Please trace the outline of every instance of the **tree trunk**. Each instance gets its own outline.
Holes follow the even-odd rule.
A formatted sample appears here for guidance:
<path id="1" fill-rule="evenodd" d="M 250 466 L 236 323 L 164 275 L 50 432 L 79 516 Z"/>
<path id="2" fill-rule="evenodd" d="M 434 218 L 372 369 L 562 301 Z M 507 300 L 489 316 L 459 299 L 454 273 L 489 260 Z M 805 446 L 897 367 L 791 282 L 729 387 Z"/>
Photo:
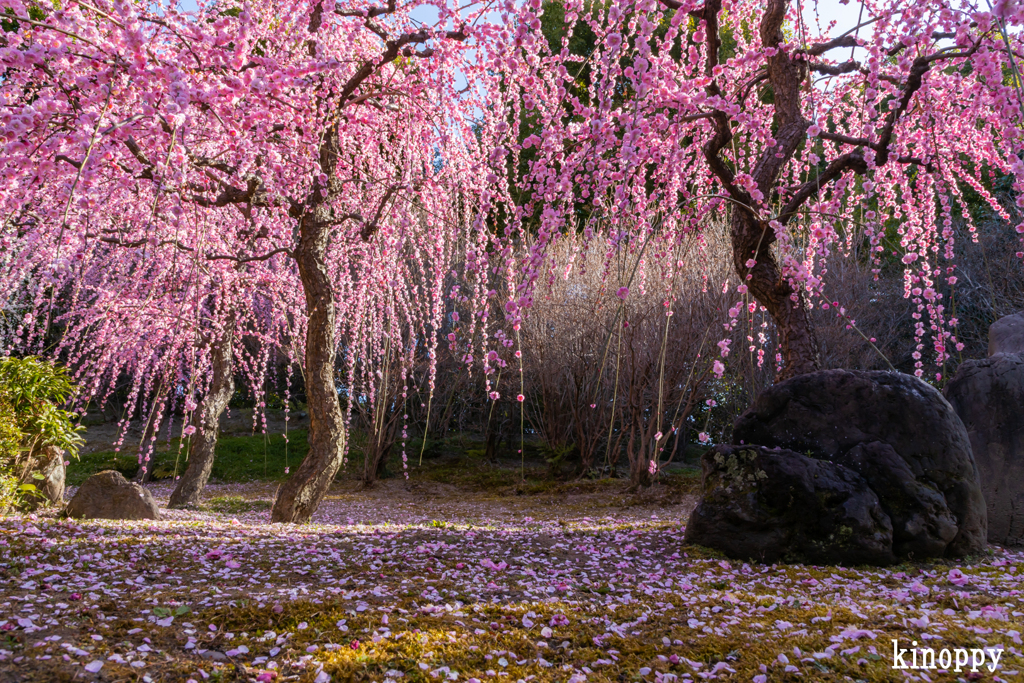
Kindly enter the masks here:
<path id="1" fill-rule="evenodd" d="M 199 419 L 190 450 L 188 467 L 177 484 L 169 500 L 168 507 L 174 509 L 194 507 L 200 503 L 203 490 L 209 479 L 214 461 L 219 428 L 219 419 L 229 403 L 234 392 L 233 369 L 233 328 L 226 326 L 224 336 L 211 348 L 212 377 L 209 391 L 199 407 Z"/>
<path id="2" fill-rule="evenodd" d="M 803 297 L 782 274 L 777 261 L 769 246 L 775 241 L 774 233 L 769 225 L 759 223 L 748 211 L 738 208 L 733 210 L 731 222 L 734 266 L 742 281 L 746 282 L 752 295 L 766 308 L 776 324 L 782 350 L 783 366 L 775 381 L 818 370 L 819 362 L 817 339 Z M 752 257 L 756 262 L 753 268 L 747 268 L 745 264 Z M 750 280 L 745 279 L 748 274 L 752 276 Z"/>
<path id="3" fill-rule="evenodd" d="M 486 462 L 497 462 L 498 456 L 498 451 L 501 435 L 501 420 L 500 415 L 496 421 L 494 413 L 499 410 L 498 405 L 492 404 L 488 413 L 488 417 L 485 427 L 485 432 L 484 437 L 485 447 L 484 458 Z"/>
<path id="4" fill-rule="evenodd" d="M 644 462 L 639 460 L 635 463 L 630 462 L 630 482 L 628 490 L 635 493 L 652 486 L 653 482 L 649 469 L 650 460 Z"/>
<path id="5" fill-rule="evenodd" d="M 715 109 L 711 118 L 716 133 L 702 148 L 711 170 L 738 205 L 732 208 L 731 233 L 735 270 L 754 296 L 769 311 L 777 326 L 782 348 L 783 366 L 776 379 L 780 380 L 819 369 L 819 363 L 816 339 L 802 294 L 792 288 L 782 274 L 771 248 L 776 240 L 774 229 L 766 222 L 758 219 L 751 209 L 756 203 L 750 194 L 735 184 L 735 173 L 718 154 L 733 141 L 733 129 L 727 113 Z M 791 56 L 790 51 L 782 47 L 786 40 L 783 28 L 791 0 L 766 0 L 759 27 L 762 46 L 772 51 L 767 58 L 767 74 L 772 90 L 775 115 L 775 145 L 763 152 L 750 173 L 760 193 L 766 198 L 776 194 L 781 173 L 805 139 L 810 124 L 801 113 L 801 88 L 806 72 L 806 62 Z M 706 23 L 707 57 L 704 74 L 708 77 L 707 94 L 714 97 L 722 96 L 715 71 L 719 61 L 721 0 L 707 0 L 701 14 Z M 789 208 L 789 215 L 780 215 L 782 224 L 790 219 L 799 205 Z M 752 257 L 757 263 L 750 269 L 746 264 Z"/>
<path id="6" fill-rule="evenodd" d="M 292 477 L 280 487 L 272 512 L 272 522 L 301 523 L 309 520 L 326 494 L 342 463 L 344 436 L 343 416 L 334 377 L 336 352 L 335 328 L 336 310 L 332 288 L 325 262 L 330 216 L 329 206 L 324 201 L 300 220 L 299 243 L 294 252 L 305 296 L 308 317 L 305 350 L 305 373 L 307 404 L 310 421 L 308 436 L 309 452 Z"/>
<path id="7" fill-rule="evenodd" d="M 391 438 L 379 442 L 374 439 L 367 447 L 364 462 L 364 471 L 361 484 L 363 489 L 371 489 L 379 479 L 384 472 L 387 461 L 394 444 Z"/>

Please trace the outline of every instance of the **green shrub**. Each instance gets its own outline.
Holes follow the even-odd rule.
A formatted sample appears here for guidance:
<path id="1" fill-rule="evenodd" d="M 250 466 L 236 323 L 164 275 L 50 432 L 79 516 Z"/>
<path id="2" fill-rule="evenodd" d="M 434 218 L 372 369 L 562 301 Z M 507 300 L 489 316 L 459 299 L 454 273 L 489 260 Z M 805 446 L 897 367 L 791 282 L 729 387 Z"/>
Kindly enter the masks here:
<path id="1" fill-rule="evenodd" d="M 22 496 L 33 493 L 35 487 L 31 484 L 19 484 L 18 467 L 38 449 L 49 446 L 60 448 L 69 455 L 75 455 L 82 442 L 76 415 L 62 407 L 74 394 L 75 388 L 64 368 L 34 357 L 18 358 L 0 358 L 0 510 L 6 510 L 18 504 Z"/>

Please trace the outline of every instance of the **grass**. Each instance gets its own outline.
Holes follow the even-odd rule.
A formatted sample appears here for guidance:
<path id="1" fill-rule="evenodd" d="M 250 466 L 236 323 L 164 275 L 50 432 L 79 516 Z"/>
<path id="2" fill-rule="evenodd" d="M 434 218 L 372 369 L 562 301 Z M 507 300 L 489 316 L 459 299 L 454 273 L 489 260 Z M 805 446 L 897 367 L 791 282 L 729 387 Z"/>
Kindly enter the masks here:
<path id="1" fill-rule="evenodd" d="M 420 442 L 412 439 L 407 445 L 409 479 L 413 481 L 443 483 L 469 491 L 501 496 L 596 493 L 615 494 L 623 485 L 623 479 L 596 478 L 578 478 L 570 472 L 553 472 L 542 451 L 533 444 L 527 443 L 525 461 L 516 456 L 490 460 L 484 458 L 484 442 L 460 435 L 444 439 L 430 440 L 421 466 L 418 457 Z M 286 468 L 296 468 L 308 452 L 307 431 L 297 430 L 289 433 L 287 448 L 283 435 L 223 435 L 218 439 L 216 457 L 211 474 L 212 480 L 224 483 L 243 483 L 257 481 L 281 481 L 287 478 Z M 139 467 L 135 451 L 127 449 L 119 453 L 106 451 L 83 454 L 68 465 L 65 482 L 71 486 L 79 485 L 92 474 L 111 469 L 121 472 L 127 479 L 134 477 Z M 178 451 L 178 438 L 163 444 L 153 454 L 151 478 L 159 481 L 173 478 L 186 470 L 185 449 Z M 700 480 L 700 470 L 687 465 L 664 472 L 658 480 L 677 495 L 696 493 Z M 337 475 L 337 480 L 359 480 L 363 470 L 362 444 L 366 441 L 362 434 L 354 433 L 352 438 L 349 462 Z M 382 478 L 400 478 L 404 476 L 400 456 L 401 448 L 396 446 Z M 241 512 L 252 509 L 217 510 L 212 511 Z"/>
<path id="2" fill-rule="evenodd" d="M 221 435 L 217 443 L 217 452 L 211 477 L 222 482 L 246 482 L 260 480 L 278 481 L 286 478 L 285 467 L 295 468 L 302 460 L 308 451 L 307 432 L 303 430 L 289 432 L 287 445 L 281 434 L 246 436 Z M 72 460 L 67 469 L 66 480 L 67 485 L 79 485 L 90 476 L 100 471 L 112 469 L 119 471 L 127 478 L 133 477 L 138 469 L 138 458 L 134 451 L 85 453 Z M 173 439 L 168 447 L 164 444 L 154 453 L 152 461 L 152 478 L 157 480 L 173 478 L 176 467 L 178 475 L 186 469 L 185 449 L 178 453 L 178 439 Z"/>
<path id="3" fill-rule="evenodd" d="M 220 496 L 211 498 L 205 501 L 202 507 L 207 510 L 213 512 L 229 514 L 238 514 L 268 510 L 273 506 L 270 500 L 255 499 L 255 500 L 236 495 Z"/>

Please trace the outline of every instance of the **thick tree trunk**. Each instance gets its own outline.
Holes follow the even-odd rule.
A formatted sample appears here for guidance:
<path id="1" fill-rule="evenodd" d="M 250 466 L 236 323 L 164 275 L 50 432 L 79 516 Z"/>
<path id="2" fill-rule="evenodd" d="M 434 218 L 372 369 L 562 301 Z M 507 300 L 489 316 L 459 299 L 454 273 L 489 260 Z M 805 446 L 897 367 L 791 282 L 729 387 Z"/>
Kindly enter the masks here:
<path id="1" fill-rule="evenodd" d="M 817 370 L 819 366 L 816 340 L 803 298 L 783 277 L 771 248 L 776 240 L 775 231 L 752 210 L 756 202 L 749 192 L 736 184 L 735 172 L 719 155 L 733 141 L 733 129 L 728 115 L 721 109 L 710 113 L 716 134 L 704 144 L 703 152 L 711 170 L 737 205 L 732 206 L 731 233 L 735 270 L 754 296 L 771 314 L 778 328 L 783 358 L 783 367 L 778 376 L 778 380 Z M 784 25 L 791 0 L 766 0 L 759 28 L 762 46 L 772 51 L 767 58 L 767 76 L 771 85 L 776 122 L 774 136 L 776 144 L 761 154 L 750 174 L 763 197 L 771 198 L 775 194 L 782 171 L 805 139 L 810 123 L 802 116 L 800 91 L 806 72 L 806 62 L 791 56 L 789 50 L 781 48 L 785 42 Z M 708 77 L 707 94 L 714 97 L 722 96 L 715 71 L 719 64 L 721 0 L 708 0 L 699 14 L 706 21 L 707 55 L 704 74 Z M 794 211 L 800 207 L 797 203 L 779 217 L 782 224 L 791 219 Z M 745 264 L 752 258 L 756 263 L 751 269 Z M 767 208 L 762 206 L 761 211 L 767 214 Z"/>
<path id="2" fill-rule="evenodd" d="M 293 476 L 280 487 L 272 512 L 272 522 L 301 523 L 309 520 L 326 494 L 342 462 L 344 435 L 343 417 L 334 377 L 336 352 L 335 325 L 336 311 L 332 286 L 327 271 L 325 259 L 331 210 L 322 202 L 311 214 L 301 218 L 299 243 L 294 253 L 305 295 L 308 316 L 305 351 L 305 372 L 307 407 L 310 417 L 309 452 Z"/>
<path id="3" fill-rule="evenodd" d="M 731 222 L 732 242 L 735 268 L 741 279 L 747 283 L 753 295 L 769 312 L 777 326 L 783 359 L 783 366 L 776 379 L 780 380 L 819 369 L 818 347 L 813 328 L 803 296 L 783 276 L 771 248 L 776 239 L 774 230 L 768 223 L 757 219 L 749 210 L 734 206 Z M 806 65 L 792 58 L 786 50 L 780 49 L 785 40 L 783 28 L 790 0 L 768 0 L 759 28 L 762 45 L 778 51 L 767 59 L 768 77 L 773 89 L 774 107 L 778 124 L 775 134 L 776 145 L 762 153 L 751 174 L 759 190 L 768 198 L 776 189 L 782 170 L 805 140 L 809 123 L 802 115 L 800 90 L 806 74 Z M 733 190 L 745 204 L 751 204 L 749 196 Z M 749 269 L 745 263 L 752 257 L 757 263 Z M 727 138 L 731 138 L 731 133 L 720 131 Z"/>
<path id="4" fill-rule="evenodd" d="M 769 312 L 776 324 L 782 349 L 783 367 L 776 379 L 778 381 L 819 369 L 818 344 L 803 296 L 793 288 L 787 278 L 783 277 L 777 261 L 769 246 L 775 239 L 774 233 L 767 235 L 773 228 L 758 223 L 746 210 L 734 209 L 732 216 L 732 240 L 734 264 L 736 271 L 748 286 L 751 293 Z M 753 268 L 746 268 L 746 262 L 752 257 L 756 262 Z M 750 280 L 745 279 L 748 274 L 752 276 Z"/>
<path id="5" fill-rule="evenodd" d="M 229 403 L 234 392 L 233 369 L 233 330 L 230 326 L 225 328 L 225 333 L 211 349 L 212 377 L 209 392 L 199 407 L 199 419 L 190 450 L 188 466 L 171 495 L 168 507 L 174 509 L 194 507 L 200 503 L 203 490 L 209 479 L 214 461 L 220 418 Z"/>

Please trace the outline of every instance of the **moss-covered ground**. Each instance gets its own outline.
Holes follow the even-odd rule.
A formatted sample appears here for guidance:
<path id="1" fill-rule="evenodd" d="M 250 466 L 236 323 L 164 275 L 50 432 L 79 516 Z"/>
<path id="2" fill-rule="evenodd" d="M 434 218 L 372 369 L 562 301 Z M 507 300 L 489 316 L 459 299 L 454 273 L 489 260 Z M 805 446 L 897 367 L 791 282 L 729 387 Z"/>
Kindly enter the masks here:
<path id="1" fill-rule="evenodd" d="M 711 551 L 683 544 L 686 517 L 694 501 L 683 479 L 643 494 L 628 494 L 620 480 L 555 484 L 538 491 L 501 487 L 495 492 L 423 479 L 389 479 L 370 491 L 360 491 L 354 482 L 338 483 L 309 526 L 268 524 L 275 483 L 214 484 L 199 512 L 164 511 L 161 522 L 68 521 L 42 515 L 0 518 L 0 681 L 392 681 L 396 682 L 487 681 L 890 681 L 1023 680 L 1024 553 L 995 549 L 981 557 L 885 568 L 770 566 L 725 560 Z M 892 639 L 936 648 L 1002 649 L 997 671 L 894 671 Z M 158 499 L 166 500 L 170 481 L 151 486 Z"/>

